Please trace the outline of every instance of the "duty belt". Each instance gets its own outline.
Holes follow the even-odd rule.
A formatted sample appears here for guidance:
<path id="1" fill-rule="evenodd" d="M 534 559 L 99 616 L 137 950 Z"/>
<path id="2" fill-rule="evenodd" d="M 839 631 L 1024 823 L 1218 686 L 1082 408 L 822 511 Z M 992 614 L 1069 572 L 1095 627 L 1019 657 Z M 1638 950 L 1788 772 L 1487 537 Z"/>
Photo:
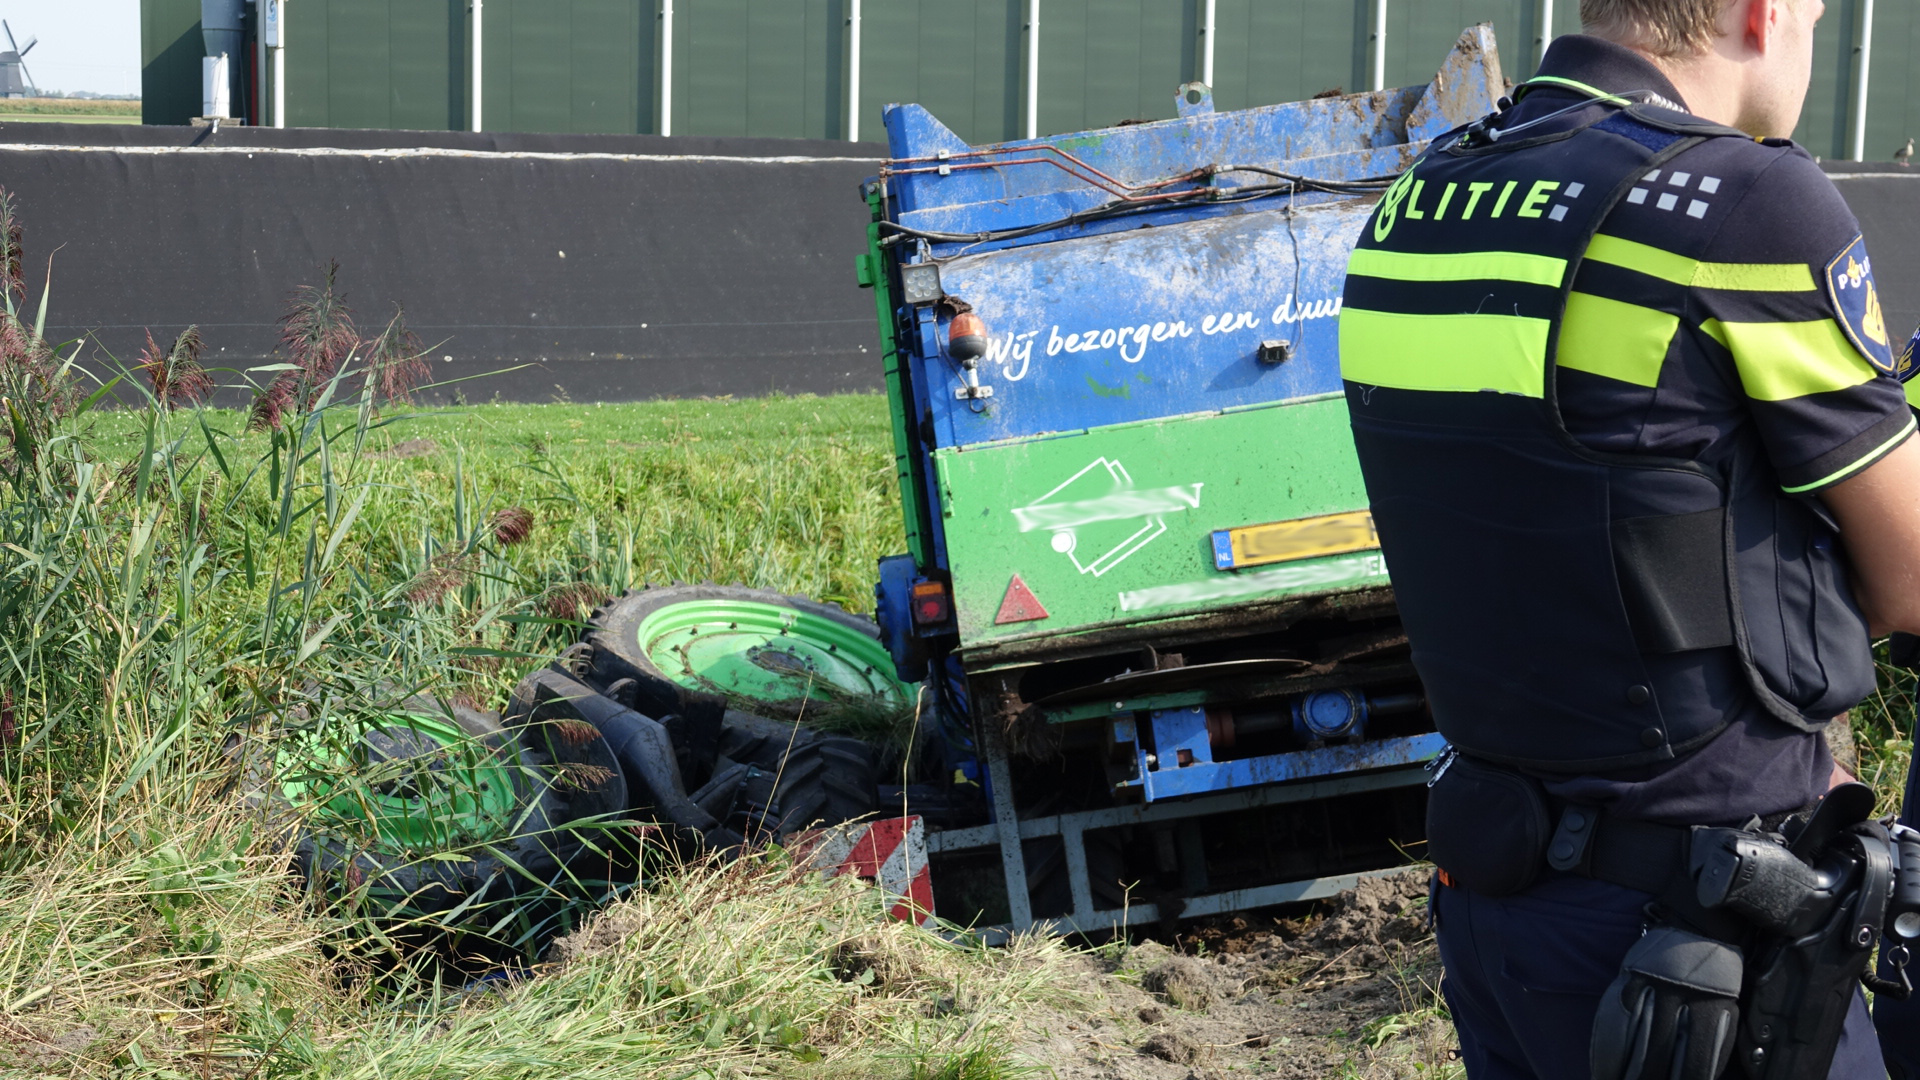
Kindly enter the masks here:
<path id="1" fill-rule="evenodd" d="M 1750 822 L 1743 828 L 1677 827 L 1621 818 L 1591 806 L 1549 798 L 1538 780 L 1467 756 L 1449 755 L 1437 762 L 1428 806 L 1430 855 L 1461 887 L 1495 897 L 1522 892 L 1543 872 L 1585 876 L 1651 895 L 1647 934 L 1629 951 L 1616 984 L 1603 995 L 1595 1032 L 1593 1067 L 1598 1080 L 1713 1076 L 1730 1056 L 1749 1080 L 1812 1080 L 1825 1077 L 1858 982 L 1896 998 L 1908 994 L 1908 942 L 1920 937 L 1920 833 L 1886 819 L 1870 820 L 1875 798 L 1866 784 L 1845 783 L 1827 794 L 1812 812 Z M 1671 1032 L 1677 1015 L 1716 1016 L 1714 1031 L 1693 1033 L 1711 1044 L 1714 1060 L 1669 1072 L 1640 1070 L 1649 1032 Z M 1898 981 L 1877 978 L 1868 971 L 1874 945 L 1883 935 Z"/>
<path id="2" fill-rule="evenodd" d="M 1558 822 L 1545 850 L 1545 864 L 1554 871 L 1595 879 L 1653 895 L 1667 916 L 1707 936 L 1741 945 L 1753 936 L 1753 927 L 1721 910 L 1702 906 L 1692 870 L 1694 828 L 1665 825 L 1615 816 L 1592 806 L 1549 798 L 1549 805 L 1560 804 Z M 1806 809 L 1753 819 L 1746 831 L 1769 833 Z"/>

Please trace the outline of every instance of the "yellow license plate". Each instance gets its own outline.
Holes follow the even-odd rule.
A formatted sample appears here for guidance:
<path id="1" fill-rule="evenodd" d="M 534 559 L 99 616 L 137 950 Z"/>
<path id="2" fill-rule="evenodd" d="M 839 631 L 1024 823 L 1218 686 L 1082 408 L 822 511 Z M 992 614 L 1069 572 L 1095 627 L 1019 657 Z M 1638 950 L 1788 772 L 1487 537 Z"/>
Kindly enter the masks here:
<path id="1" fill-rule="evenodd" d="M 1362 510 L 1215 531 L 1211 533 L 1216 569 L 1233 570 L 1282 562 L 1379 548 L 1379 542 L 1370 511 Z"/>

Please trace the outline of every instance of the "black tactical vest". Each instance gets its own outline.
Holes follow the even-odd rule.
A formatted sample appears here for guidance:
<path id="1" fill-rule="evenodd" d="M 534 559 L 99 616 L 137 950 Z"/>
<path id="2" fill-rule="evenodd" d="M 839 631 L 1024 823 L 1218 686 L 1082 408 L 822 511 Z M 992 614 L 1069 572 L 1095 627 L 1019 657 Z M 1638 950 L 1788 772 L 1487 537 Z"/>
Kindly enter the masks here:
<path id="1" fill-rule="evenodd" d="M 1483 133 L 1444 137 L 1382 197 L 1352 257 L 1342 306 L 1341 357 L 1354 437 L 1387 566 L 1438 728 L 1459 749 L 1490 760 L 1557 771 L 1590 770 L 1674 757 L 1725 727 L 1728 711 L 1660 690 L 1662 666 L 1693 656 L 1723 664 L 1777 718 L 1810 732 L 1872 691 L 1874 678 L 1865 625 L 1847 590 L 1833 529 L 1816 504 L 1783 495 L 1755 437 L 1747 436 L 1730 469 L 1709 469 L 1689 460 L 1604 453 L 1582 446 L 1566 431 L 1556 402 L 1555 354 L 1560 324 L 1579 262 L 1607 213 L 1645 173 L 1704 139 L 1744 134 L 1635 105 L 1582 111 L 1580 120 L 1545 123 L 1492 142 Z"/>

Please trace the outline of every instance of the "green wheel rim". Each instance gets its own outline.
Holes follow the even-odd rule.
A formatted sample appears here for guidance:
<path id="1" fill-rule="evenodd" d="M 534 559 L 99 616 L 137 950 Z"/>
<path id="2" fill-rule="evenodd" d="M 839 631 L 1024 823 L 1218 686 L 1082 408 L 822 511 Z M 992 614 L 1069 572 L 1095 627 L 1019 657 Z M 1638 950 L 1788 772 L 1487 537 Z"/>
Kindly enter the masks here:
<path id="1" fill-rule="evenodd" d="M 443 718 L 411 713 L 391 715 L 366 723 L 365 734 L 355 736 L 351 747 L 322 746 L 315 735 L 279 755 L 282 790 L 292 804 L 312 808 L 314 825 L 324 832 L 370 833 L 383 844 L 411 851 L 457 848 L 506 839 L 515 833 L 521 802 L 514 776 L 520 765 L 516 755 L 505 754 Z M 423 751 L 397 760 L 373 761 L 363 738 L 376 733 Z"/>
<path id="2" fill-rule="evenodd" d="M 792 715 L 815 705 L 873 702 L 896 708 L 911 704 L 913 692 L 894 677 L 889 653 L 877 640 L 834 619 L 778 604 L 740 600 L 691 600 L 662 608 L 642 620 L 637 631 L 639 650 L 658 670 L 687 689 L 722 694 L 752 711 Z"/>

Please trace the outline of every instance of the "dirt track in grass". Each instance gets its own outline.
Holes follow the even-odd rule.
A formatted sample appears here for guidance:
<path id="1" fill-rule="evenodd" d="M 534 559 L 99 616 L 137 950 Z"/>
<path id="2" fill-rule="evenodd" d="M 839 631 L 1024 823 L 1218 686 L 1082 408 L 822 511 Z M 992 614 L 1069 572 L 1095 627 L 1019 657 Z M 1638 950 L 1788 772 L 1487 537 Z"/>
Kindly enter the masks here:
<path id="1" fill-rule="evenodd" d="M 1043 1011 L 1029 1019 L 1014 1058 L 1050 1071 L 1061 1080 L 1178 1080 L 1243 1075 L 1283 1078 L 1391 1078 L 1461 1076 L 1452 1029 L 1437 997 L 1440 964 L 1426 920 L 1426 873 L 1415 870 L 1371 880 L 1305 914 L 1287 919 L 1247 912 L 1193 925 L 1168 943 L 1113 944 L 1077 958 L 1078 988 L 1091 1005 L 1082 1011 Z"/>

